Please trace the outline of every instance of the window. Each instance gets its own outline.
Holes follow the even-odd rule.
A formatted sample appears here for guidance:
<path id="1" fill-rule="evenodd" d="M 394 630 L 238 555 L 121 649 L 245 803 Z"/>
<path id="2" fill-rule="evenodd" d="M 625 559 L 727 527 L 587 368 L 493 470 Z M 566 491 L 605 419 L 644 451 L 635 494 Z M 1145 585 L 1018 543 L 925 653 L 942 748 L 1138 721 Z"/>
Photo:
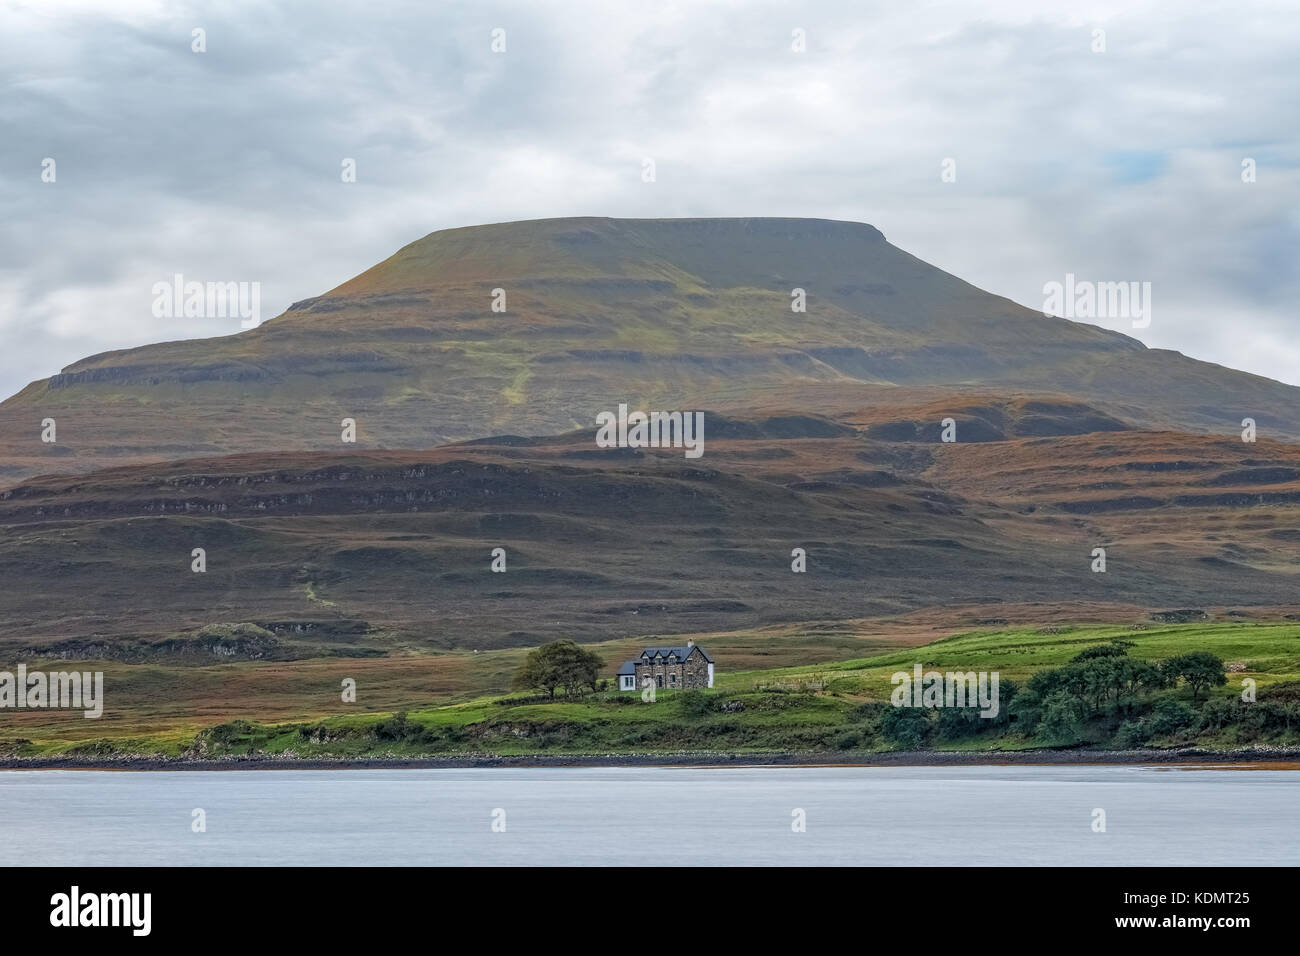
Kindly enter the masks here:
<path id="1" fill-rule="evenodd" d="M 663 679 L 662 675 L 657 675 L 656 678 L 657 683 L 657 687 L 662 688 L 663 686 Z"/>

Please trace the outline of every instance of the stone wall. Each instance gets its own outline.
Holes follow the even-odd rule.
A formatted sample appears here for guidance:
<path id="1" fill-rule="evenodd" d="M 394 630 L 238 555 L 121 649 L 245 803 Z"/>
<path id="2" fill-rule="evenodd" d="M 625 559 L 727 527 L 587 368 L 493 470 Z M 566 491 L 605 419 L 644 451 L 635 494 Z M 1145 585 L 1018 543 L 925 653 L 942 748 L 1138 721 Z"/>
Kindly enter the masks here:
<path id="1" fill-rule="evenodd" d="M 639 662 L 635 665 L 637 688 L 643 688 L 645 677 L 649 676 L 657 688 L 668 689 L 680 689 L 683 685 L 683 664 L 667 664 L 663 662 L 645 663 Z"/>
<path id="2" fill-rule="evenodd" d="M 698 648 L 694 648 L 683 666 L 682 686 L 689 688 L 698 688 L 703 689 L 708 687 L 708 663 Z"/>
<path id="3" fill-rule="evenodd" d="M 708 664 L 701 652 L 695 647 L 685 662 L 670 664 L 660 661 L 649 663 L 638 660 L 635 665 L 636 683 L 637 689 L 642 689 L 647 675 L 655 684 L 656 688 L 669 689 L 703 689 L 708 687 Z"/>

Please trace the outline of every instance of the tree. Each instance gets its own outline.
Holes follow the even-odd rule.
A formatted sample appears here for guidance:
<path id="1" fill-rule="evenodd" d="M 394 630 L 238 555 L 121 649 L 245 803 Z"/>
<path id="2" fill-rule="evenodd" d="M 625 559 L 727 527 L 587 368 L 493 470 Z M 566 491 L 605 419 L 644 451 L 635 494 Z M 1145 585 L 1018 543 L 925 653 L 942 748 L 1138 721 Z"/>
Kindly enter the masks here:
<path id="1" fill-rule="evenodd" d="M 544 644 L 530 651 L 514 677 L 513 686 L 517 689 L 536 689 L 554 697 L 557 688 L 563 688 L 568 696 L 576 695 L 587 688 L 596 690 L 599 672 L 604 666 L 604 660 L 598 655 L 569 640 L 562 640 Z"/>
<path id="2" fill-rule="evenodd" d="M 1208 651 L 1197 651 L 1163 661 L 1161 668 L 1164 674 L 1171 685 L 1181 678 L 1192 690 L 1193 701 L 1197 699 L 1202 691 L 1212 686 L 1222 686 L 1227 682 L 1226 673 L 1222 659 Z"/>
<path id="3" fill-rule="evenodd" d="M 513 689 L 527 689 L 544 691 L 554 698 L 555 689 L 559 686 L 555 668 L 543 657 L 540 646 L 528 654 L 516 673 L 512 683 Z"/>
<path id="4" fill-rule="evenodd" d="M 1134 646 L 1133 642 L 1116 640 L 1107 644 L 1095 646 L 1087 649 L 1074 656 L 1069 663 L 1078 663 L 1101 658 L 1127 657 L 1128 648 Z"/>
<path id="5" fill-rule="evenodd" d="M 1117 690 L 1117 702 L 1123 703 L 1124 696 L 1128 698 L 1127 710 L 1131 712 L 1140 690 L 1156 690 L 1165 686 L 1166 682 L 1164 676 L 1159 668 L 1147 661 L 1137 660 L 1129 660 L 1121 671 L 1122 684 Z"/>
<path id="6" fill-rule="evenodd" d="M 1042 699 L 1036 691 L 1027 689 L 1016 694 L 1011 700 L 1008 708 L 1009 718 L 1015 722 L 1018 731 L 1026 736 L 1033 736 L 1037 731 L 1042 715 Z"/>
<path id="7" fill-rule="evenodd" d="M 1007 726 L 1011 718 L 1011 707 L 1018 694 L 1017 685 L 1010 681 L 1001 681 L 999 687 L 996 716 L 985 716 L 983 710 L 973 705 L 962 707 L 943 707 L 937 711 L 937 732 L 941 739 L 952 741 L 976 736 L 988 730 Z"/>
<path id="8" fill-rule="evenodd" d="M 1047 739 L 1057 743 L 1071 745 L 1079 743 L 1082 739 L 1083 723 L 1083 701 L 1066 691 L 1060 690 L 1045 698 L 1042 705 L 1042 716 L 1039 728 L 1041 734 Z"/>
<path id="9" fill-rule="evenodd" d="M 1113 688 L 1120 682 L 1119 671 L 1121 658 L 1108 656 L 1094 657 L 1076 665 L 1083 695 L 1091 702 L 1093 713 L 1100 713 Z"/>
<path id="10" fill-rule="evenodd" d="M 1114 641 L 1108 644 L 1091 647 L 1076 655 L 1063 667 L 1038 673 L 1031 677 L 1028 687 L 1037 694 L 1038 699 L 1044 701 L 1054 693 L 1063 692 L 1089 706 L 1094 713 L 1104 713 L 1112 700 L 1116 708 L 1131 713 L 1141 691 L 1157 689 L 1166 685 L 1166 674 L 1149 662 L 1129 657 L 1127 652 L 1132 642 Z"/>

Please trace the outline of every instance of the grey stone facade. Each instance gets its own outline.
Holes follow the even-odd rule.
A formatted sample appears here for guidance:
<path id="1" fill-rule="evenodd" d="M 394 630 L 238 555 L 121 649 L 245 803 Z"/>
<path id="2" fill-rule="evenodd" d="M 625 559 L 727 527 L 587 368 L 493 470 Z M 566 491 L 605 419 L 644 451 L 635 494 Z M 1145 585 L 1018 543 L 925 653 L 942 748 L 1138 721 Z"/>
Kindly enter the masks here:
<path id="1" fill-rule="evenodd" d="M 711 686 L 711 672 L 712 660 L 703 649 L 692 644 L 680 647 L 656 647 L 646 648 L 640 657 L 632 662 L 636 689 L 644 688 L 647 677 L 657 689 L 703 689 Z"/>

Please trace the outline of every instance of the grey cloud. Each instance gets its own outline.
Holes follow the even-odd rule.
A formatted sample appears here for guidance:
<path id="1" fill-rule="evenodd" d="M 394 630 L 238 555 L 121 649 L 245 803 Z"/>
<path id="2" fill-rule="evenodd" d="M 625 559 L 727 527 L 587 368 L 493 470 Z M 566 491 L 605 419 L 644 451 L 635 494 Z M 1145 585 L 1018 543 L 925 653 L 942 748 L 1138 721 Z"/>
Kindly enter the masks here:
<path id="1" fill-rule="evenodd" d="M 87 354 L 164 339 L 234 331 L 152 318 L 149 287 L 176 271 L 200 279 L 261 281 L 265 316 L 338 284 L 426 232 L 455 225 L 559 215 L 821 216 L 869 221 L 906 250 L 987 289 L 1039 309 L 1042 284 L 1065 274 L 1154 282 L 1157 313 L 1150 329 L 1128 332 L 1156 345 L 1300 384 L 1294 313 L 1300 245 L 1300 155 L 1293 112 L 1300 14 L 1273 6 L 1150 3 L 1052 13 L 1036 3 L 902 5 L 839 0 L 805 5 L 555 3 L 183 5 L 128 4 L 109 17 L 88 6 L 6 8 L 0 15 L 0 335 L 0 393 L 6 394 Z M 1258 159 L 1259 182 L 1240 183 L 1241 157 Z M 508 53 L 489 53 L 490 29 L 507 29 Z M 357 159 L 359 183 L 339 183 L 342 158 Z M 39 182 L 42 157 L 59 161 L 57 184 Z M 189 52 L 192 27 L 207 29 L 208 53 Z M 659 182 L 640 182 L 641 157 L 656 158 Z M 1092 28 L 1107 29 L 1107 53 L 1088 51 Z M 939 182 L 942 158 L 957 159 L 958 182 Z M 790 52 L 792 28 L 807 30 L 808 52 Z"/>

